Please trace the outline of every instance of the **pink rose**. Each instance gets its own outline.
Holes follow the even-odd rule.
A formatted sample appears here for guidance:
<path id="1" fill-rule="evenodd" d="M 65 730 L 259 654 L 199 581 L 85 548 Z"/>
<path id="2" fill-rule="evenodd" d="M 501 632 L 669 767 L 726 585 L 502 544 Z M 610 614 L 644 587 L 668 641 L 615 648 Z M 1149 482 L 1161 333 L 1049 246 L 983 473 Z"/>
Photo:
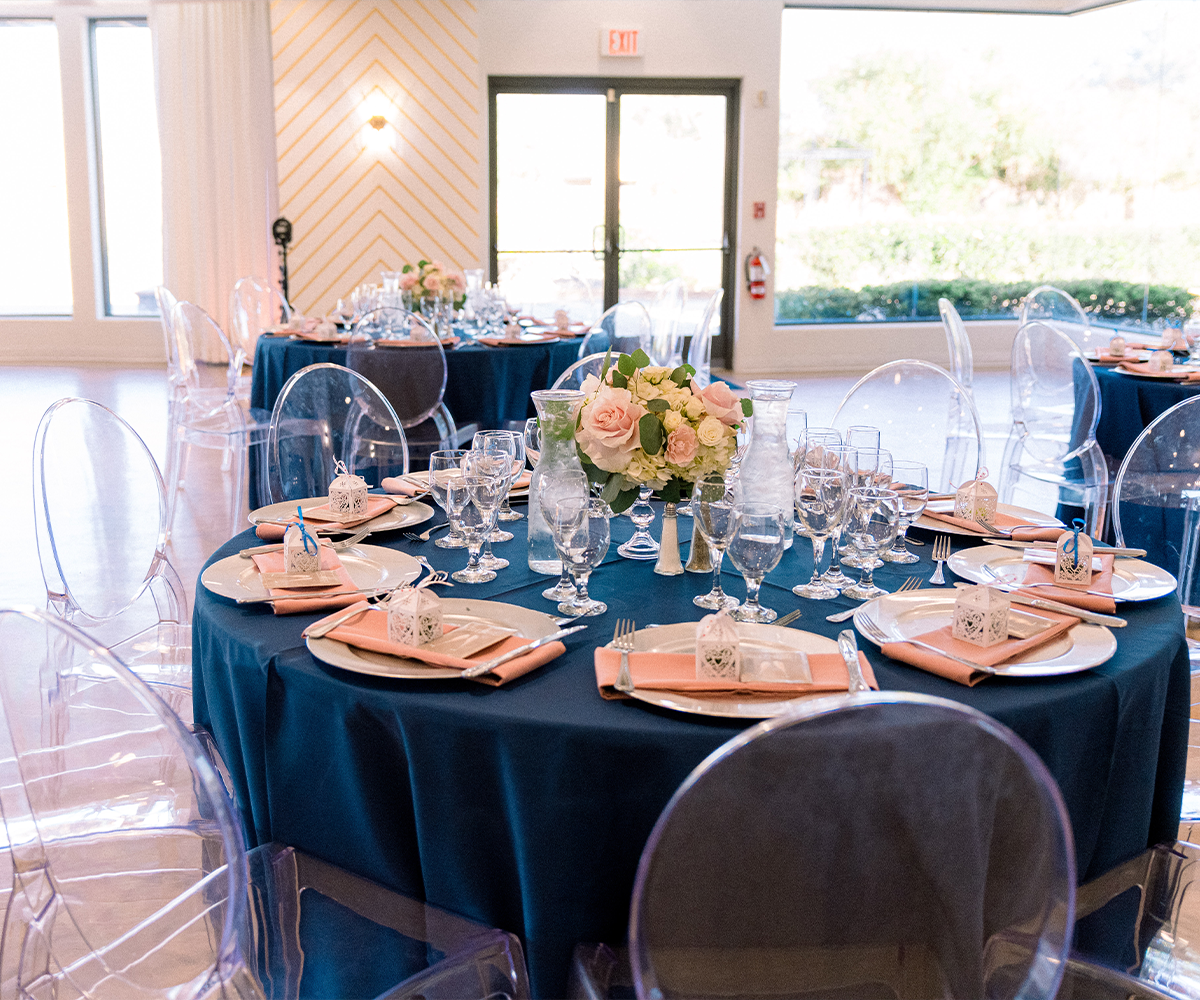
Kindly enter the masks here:
<path id="1" fill-rule="evenodd" d="M 402 291 L 410 291 L 416 286 L 418 279 L 416 271 L 409 271 L 402 274 L 399 280 L 399 286 Z"/>
<path id="2" fill-rule="evenodd" d="M 426 292 L 436 295 L 441 293 L 442 289 L 442 278 L 437 274 L 427 274 L 422 282 Z"/>
<path id="3" fill-rule="evenodd" d="M 695 457 L 698 445 L 696 433 L 689 424 L 684 423 L 669 434 L 667 438 L 665 458 L 668 464 L 682 467 L 691 462 Z"/>
<path id="4" fill-rule="evenodd" d="M 700 398 L 709 414 L 727 425 L 731 426 L 739 423 L 742 419 L 741 399 L 733 393 L 726 382 L 715 381 L 695 394 Z"/>
<path id="5" fill-rule="evenodd" d="M 600 388 L 595 399 L 583 409 L 580 427 L 577 436 L 579 445 L 597 467 L 607 472 L 619 472 L 625 468 L 633 451 L 640 446 L 639 421 L 647 411 L 633 400 L 628 389 L 616 389 L 604 384 Z"/>
<path id="6" fill-rule="evenodd" d="M 466 286 L 464 276 L 459 272 L 448 272 L 442 277 L 443 287 L 448 291 L 458 293 L 464 291 Z"/>

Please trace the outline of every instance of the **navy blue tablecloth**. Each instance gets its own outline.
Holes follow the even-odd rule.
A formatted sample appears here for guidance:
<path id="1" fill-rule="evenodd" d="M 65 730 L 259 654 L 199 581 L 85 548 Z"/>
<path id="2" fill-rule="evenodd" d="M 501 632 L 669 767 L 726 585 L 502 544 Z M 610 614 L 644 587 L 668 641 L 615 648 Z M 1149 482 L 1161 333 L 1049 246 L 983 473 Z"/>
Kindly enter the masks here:
<path id="1" fill-rule="evenodd" d="M 1154 419 L 1176 404 L 1200 392 L 1200 385 L 1144 378 L 1121 373 L 1111 368 L 1093 366 L 1099 385 L 1101 396 L 1101 412 L 1096 434 L 1097 441 L 1105 455 L 1115 460 L 1110 465 L 1115 470 L 1138 436 Z"/>
<path id="2" fill-rule="evenodd" d="M 593 575 L 592 591 L 610 610 L 567 641 L 567 655 L 499 690 L 466 682 L 391 681 L 348 673 L 313 660 L 299 634 L 316 616 L 275 617 L 263 607 L 239 607 L 198 587 L 193 640 L 195 718 L 213 731 L 231 772 L 251 841 L 278 840 L 474 919 L 518 933 L 526 948 L 535 996 L 563 996 L 571 948 L 578 941 L 620 941 L 625 934 L 630 893 L 640 852 L 658 813 L 691 770 L 747 723 L 677 714 L 633 702 L 602 700 L 596 690 L 591 650 L 609 639 L 617 617 L 632 617 L 641 625 L 700 619 L 691 597 L 708 589 L 710 576 L 658 577 L 650 564 L 616 558 L 615 545 L 632 531 L 627 519 L 617 518 L 609 560 Z M 882 688 L 929 692 L 975 706 L 1016 730 L 1045 761 L 1062 790 L 1073 824 L 1080 881 L 1090 879 L 1156 842 L 1176 836 L 1185 763 L 1190 692 L 1181 610 L 1173 596 L 1121 609 L 1130 618 L 1112 661 L 1079 675 L 1022 681 L 990 679 L 970 689 L 888 660 L 864 643 Z M 852 602 L 801 602 L 788 589 L 811 572 L 810 544 L 800 539 L 765 583 L 762 600 L 782 613 L 802 605 L 799 627 L 832 637 L 843 627 L 826 622 L 825 615 Z M 495 548 L 514 563 L 491 584 L 445 591 L 449 596 L 487 598 L 553 611 L 539 593 L 549 582 L 526 569 L 523 520 L 513 541 Z M 400 537 L 378 536 L 372 540 L 426 556 L 439 568 L 458 568 L 466 556 Z M 892 590 L 910 574 L 930 575 L 927 544 L 920 565 L 878 570 L 878 582 Z M 244 532 L 213 554 L 219 560 L 254 541 Z M 726 589 L 743 594 L 740 578 L 726 573 Z"/>

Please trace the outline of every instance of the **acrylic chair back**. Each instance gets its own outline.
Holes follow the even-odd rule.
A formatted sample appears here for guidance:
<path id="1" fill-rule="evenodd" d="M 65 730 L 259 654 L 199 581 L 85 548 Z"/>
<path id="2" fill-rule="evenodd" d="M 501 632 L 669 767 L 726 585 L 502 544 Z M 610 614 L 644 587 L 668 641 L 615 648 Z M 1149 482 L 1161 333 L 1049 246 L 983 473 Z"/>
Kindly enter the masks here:
<path id="1" fill-rule="evenodd" d="M 444 347 L 428 321 L 417 313 L 404 313 L 404 326 L 410 335 L 409 339 L 392 342 L 379 339 L 374 350 L 351 349 L 347 353 L 346 367 L 359 373 L 379 389 L 391 404 L 405 429 L 413 428 L 431 418 L 442 406 L 448 375 L 448 370 Z"/>
<path id="2" fill-rule="evenodd" d="M 0 772 L 0 810 L 11 867 L 11 889 L 0 946 L 0 974 L 6 995 L 26 997 L 259 997 L 262 992 L 244 960 L 247 937 L 247 868 L 240 830 L 218 777 L 197 743 L 149 688 L 107 650 L 76 629 L 37 611 L 0 610 Z"/>
<path id="3" fill-rule="evenodd" d="M 365 377 L 342 366 L 327 363 L 309 366 L 294 374 L 285 384 L 274 406 L 268 436 L 269 478 L 272 503 L 326 495 L 331 481 L 337 476 L 336 461 L 343 461 L 350 472 L 366 477 L 369 486 L 378 486 L 383 478 L 407 474 L 409 467 L 407 443 L 399 417 L 383 393 Z"/>
<path id="4" fill-rule="evenodd" d="M 708 300 L 700 321 L 693 333 L 688 349 L 687 362 L 694 368 L 696 373 L 693 377 L 693 384 L 699 389 L 711 384 L 711 347 L 713 337 L 719 334 L 721 325 L 721 305 L 723 300 L 724 290 L 719 288 Z"/>
<path id="5" fill-rule="evenodd" d="M 237 383 L 247 356 L 240 345 L 232 343 L 218 323 L 201 307 L 191 302 L 179 301 L 175 306 L 173 324 L 177 341 L 182 379 L 193 392 L 199 388 L 199 377 L 195 359 L 201 355 L 200 347 L 206 339 L 216 340 L 229 359 L 227 374 L 227 395 L 236 396 Z"/>
<path id="6" fill-rule="evenodd" d="M 664 285 L 651 310 L 653 327 L 651 357 L 653 364 L 676 368 L 682 363 L 683 334 L 681 324 L 682 317 L 687 301 L 687 288 L 682 278 L 673 278 Z"/>
<path id="7" fill-rule="evenodd" d="M 164 286 L 160 285 L 155 288 L 155 299 L 164 336 L 164 345 L 168 371 L 169 384 L 174 387 L 179 379 L 179 353 L 173 324 L 174 318 L 174 310 L 177 300 L 171 291 Z"/>
<path id="8" fill-rule="evenodd" d="M 556 380 L 551 389 L 580 389 L 585 379 L 589 376 L 594 376 L 598 379 L 601 374 L 606 357 L 610 359 L 610 365 L 615 359 L 615 355 L 610 356 L 607 350 L 590 355 L 575 362 L 564 371 Z"/>
<path id="9" fill-rule="evenodd" d="M 936 365 L 921 360 L 905 359 L 887 363 L 864 376 L 846 394 L 834 415 L 832 427 L 842 431 L 853 425 L 871 425 L 880 429 L 880 447 L 891 452 L 894 460 L 919 461 L 927 466 L 929 487 L 936 492 L 946 492 L 975 477 L 983 462 L 983 442 L 979 417 L 970 394 L 950 373 Z"/>
<path id="10" fill-rule="evenodd" d="M 291 309 L 278 290 L 266 280 L 254 277 L 243 277 L 236 282 L 231 293 L 229 307 L 231 340 L 236 341 L 245 356 L 253 358 L 256 343 L 263 330 L 287 323 L 291 317 Z"/>
<path id="11" fill-rule="evenodd" d="M 1019 327 L 1034 321 L 1048 322 L 1072 339 L 1082 351 L 1107 343 L 1111 336 L 1111 331 L 1100 332 L 1092 329 L 1090 319 L 1078 300 L 1062 289 L 1049 285 L 1041 285 L 1031 290 L 1022 302 L 1019 314 Z"/>
<path id="12" fill-rule="evenodd" d="M 580 347 L 578 357 L 582 359 L 590 354 L 612 350 L 614 354 L 623 353 L 630 354 L 639 348 L 649 355 L 652 348 L 652 323 L 647 307 L 633 300 L 619 303 L 606 310 L 584 338 Z"/>
<path id="13" fill-rule="evenodd" d="M 1121 463 L 1114 482 L 1112 516 L 1117 545 L 1146 548 L 1148 560 L 1178 576 L 1181 598 L 1200 591 L 1196 559 L 1200 526 L 1200 395 L 1182 401 L 1158 416 L 1139 435 Z"/>
<path id="14" fill-rule="evenodd" d="M 946 333 L 950 359 L 949 371 L 968 393 L 973 394 L 973 353 L 965 325 L 956 308 L 951 301 L 945 298 L 940 298 L 938 304 L 943 326 Z"/>
<path id="15" fill-rule="evenodd" d="M 1054 780 L 1027 745 L 997 721 L 956 702 L 924 695 L 889 692 L 821 699 L 749 729 L 722 746 L 692 772 L 664 809 L 643 850 L 632 897 L 629 936 L 635 986 L 638 997 L 947 996 L 1052 998 L 1058 986 L 1071 939 L 1075 885 L 1074 852 L 1069 819 Z"/>

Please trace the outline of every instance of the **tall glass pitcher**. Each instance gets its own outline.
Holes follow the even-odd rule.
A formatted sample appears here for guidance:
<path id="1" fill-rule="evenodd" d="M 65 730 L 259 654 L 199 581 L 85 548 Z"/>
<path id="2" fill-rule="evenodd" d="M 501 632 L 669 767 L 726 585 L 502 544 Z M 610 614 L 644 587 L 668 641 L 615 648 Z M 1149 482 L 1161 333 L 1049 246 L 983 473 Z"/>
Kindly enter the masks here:
<path id="1" fill-rule="evenodd" d="M 540 449 L 529 487 L 528 524 L 528 566 L 537 573 L 558 576 L 562 570 L 562 564 L 554 545 L 551 531 L 538 504 L 538 484 L 543 477 L 558 475 L 567 470 L 582 472 L 582 467 L 577 454 L 574 435 L 578 411 L 585 397 L 584 391 L 568 389 L 550 389 L 530 393 L 538 413 Z"/>
<path id="2" fill-rule="evenodd" d="M 792 526 L 794 517 L 793 470 L 786 434 L 788 407 L 796 382 L 783 380 L 751 380 L 746 383 L 753 400 L 753 420 L 748 448 L 740 466 L 741 497 L 776 505 L 785 513 L 785 548 L 790 547 L 793 539 Z"/>

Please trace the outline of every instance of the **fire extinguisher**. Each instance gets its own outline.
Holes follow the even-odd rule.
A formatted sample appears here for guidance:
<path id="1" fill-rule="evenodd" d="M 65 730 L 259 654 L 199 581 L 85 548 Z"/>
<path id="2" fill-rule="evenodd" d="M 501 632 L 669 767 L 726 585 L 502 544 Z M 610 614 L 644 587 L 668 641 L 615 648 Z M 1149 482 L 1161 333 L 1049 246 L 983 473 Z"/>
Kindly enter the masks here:
<path id="1" fill-rule="evenodd" d="M 745 268 L 747 287 L 751 298 L 762 299 L 766 297 L 766 279 L 770 272 L 770 267 L 759 248 L 755 245 L 751 254 L 746 257 Z"/>

